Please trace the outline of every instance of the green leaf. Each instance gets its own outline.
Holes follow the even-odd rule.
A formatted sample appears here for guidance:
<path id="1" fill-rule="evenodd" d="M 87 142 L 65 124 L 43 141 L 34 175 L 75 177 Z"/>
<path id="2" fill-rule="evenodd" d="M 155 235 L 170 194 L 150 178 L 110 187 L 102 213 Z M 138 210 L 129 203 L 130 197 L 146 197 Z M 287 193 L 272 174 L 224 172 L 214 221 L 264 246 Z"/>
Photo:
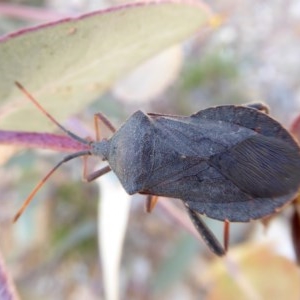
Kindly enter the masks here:
<path id="1" fill-rule="evenodd" d="M 47 110 L 59 120 L 63 120 L 68 116 L 79 111 L 105 91 L 120 77 L 148 58 L 173 45 L 182 41 L 200 30 L 202 26 L 207 26 L 212 16 L 208 8 L 199 2 L 161 1 L 157 2 L 137 3 L 95 12 L 76 18 L 67 19 L 23 30 L 0 39 L 0 128 L 4 129 L 44 131 L 50 127 L 49 121 L 24 97 L 14 84 L 15 80 L 19 82 L 29 90 Z"/>

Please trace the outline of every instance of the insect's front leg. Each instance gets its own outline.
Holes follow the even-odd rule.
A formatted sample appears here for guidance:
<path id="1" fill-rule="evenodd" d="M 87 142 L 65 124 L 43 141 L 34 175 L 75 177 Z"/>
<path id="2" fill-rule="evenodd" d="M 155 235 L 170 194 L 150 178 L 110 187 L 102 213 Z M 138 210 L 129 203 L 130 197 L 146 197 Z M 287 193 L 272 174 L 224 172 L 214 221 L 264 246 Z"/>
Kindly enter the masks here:
<path id="1" fill-rule="evenodd" d="M 224 256 L 226 253 L 226 249 L 222 246 L 213 233 L 206 225 L 198 214 L 187 206 L 185 205 L 189 216 L 191 219 L 196 229 L 212 252 L 219 256 Z"/>
<path id="2" fill-rule="evenodd" d="M 94 124 L 96 135 L 96 142 L 97 142 L 101 141 L 101 137 L 100 130 L 99 122 L 102 122 L 113 134 L 116 130 L 115 128 L 112 124 L 107 118 L 106 116 L 101 113 L 98 113 L 94 114 Z M 88 174 L 87 167 L 87 156 L 86 156 L 82 159 L 84 159 L 83 176 L 83 180 L 87 182 L 90 182 L 94 180 L 111 171 L 111 167 L 107 166 L 99 170 L 95 171 L 90 174 Z M 88 140 L 92 140 L 89 137 Z"/>
<path id="3" fill-rule="evenodd" d="M 269 114 L 269 107 L 266 105 L 262 103 L 253 103 L 246 105 L 247 107 L 255 109 L 260 111 L 266 114 Z"/>
<path id="4" fill-rule="evenodd" d="M 94 180 L 111 171 L 111 168 L 108 166 L 104 167 L 99 170 L 97 170 L 91 173 L 92 174 L 87 174 L 87 172 L 86 163 L 84 163 L 83 180 L 87 182 L 89 182 L 94 181 Z M 84 159 L 86 158 L 85 156 Z"/>
<path id="5" fill-rule="evenodd" d="M 100 141 L 101 139 L 100 128 L 99 124 L 100 120 L 113 134 L 116 130 L 115 128 L 112 124 L 104 114 L 100 113 L 96 113 L 95 115 L 94 113 L 94 124 L 96 135 L 96 141 Z"/>

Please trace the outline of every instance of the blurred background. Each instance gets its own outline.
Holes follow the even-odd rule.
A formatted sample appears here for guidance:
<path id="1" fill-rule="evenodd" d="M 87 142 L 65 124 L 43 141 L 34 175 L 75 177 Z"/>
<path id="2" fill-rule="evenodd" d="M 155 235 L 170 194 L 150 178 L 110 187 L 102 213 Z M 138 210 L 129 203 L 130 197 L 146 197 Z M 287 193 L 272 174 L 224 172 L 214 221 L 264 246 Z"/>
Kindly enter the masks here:
<path id="1" fill-rule="evenodd" d="M 241 1 L 222 0 L 205 2 L 223 19 L 223 24 L 218 28 L 201 32 L 192 39 L 162 53 L 119 82 L 108 92 L 64 124 L 75 131 L 79 127 L 92 133 L 94 112 L 103 112 L 117 127 L 138 109 L 148 112 L 188 115 L 204 108 L 224 104 L 243 104 L 251 102 L 263 102 L 269 105 L 272 116 L 288 128 L 299 114 L 300 108 L 300 5 L 298 0 Z M 299 274 L 291 241 L 289 222 L 291 208 L 287 208 L 274 218 L 266 229 L 258 222 L 232 225 L 229 259 L 219 260 L 207 249 L 203 242 L 190 233 L 188 221 L 180 201 L 163 199 L 162 202 L 172 202 L 175 211 L 166 204 L 158 205 L 151 215 L 144 212 L 144 197 L 137 195 L 127 200 L 130 206 L 127 228 L 124 227 L 124 244 L 121 250 L 120 272 L 114 288 L 120 290 L 120 299 L 279 299 L 300 299 Z M 105 282 L 103 271 L 103 261 L 99 257 L 98 225 L 102 216 L 97 203 L 108 193 L 107 186 L 119 191 L 115 178 L 111 175 L 97 183 L 82 183 L 82 160 L 76 160 L 60 169 L 45 185 L 36 197 L 33 205 L 29 208 L 16 225 L 11 226 L 11 219 L 19 206 L 38 181 L 63 156 L 49 151 L 29 151 L 24 149 L 11 157 L 0 167 L 0 179 L 1 206 L 0 215 L 0 249 L 9 272 L 13 278 L 21 299 L 104 299 Z M 0 1 L 0 35 L 25 27 L 50 20 L 49 12 L 54 15 L 72 15 L 121 4 L 121 1 L 72 0 Z M 222 223 L 205 219 L 217 236 L 222 240 Z M 113 222 L 118 222 L 118 206 L 115 213 L 107 217 Z M 26 6 L 39 8 L 35 14 L 27 13 Z M 123 202 L 122 196 L 111 192 L 112 197 Z M 15 5 L 24 5 L 24 9 L 18 6 L 18 14 Z M 1 11 L 2 4 L 7 6 Z"/>

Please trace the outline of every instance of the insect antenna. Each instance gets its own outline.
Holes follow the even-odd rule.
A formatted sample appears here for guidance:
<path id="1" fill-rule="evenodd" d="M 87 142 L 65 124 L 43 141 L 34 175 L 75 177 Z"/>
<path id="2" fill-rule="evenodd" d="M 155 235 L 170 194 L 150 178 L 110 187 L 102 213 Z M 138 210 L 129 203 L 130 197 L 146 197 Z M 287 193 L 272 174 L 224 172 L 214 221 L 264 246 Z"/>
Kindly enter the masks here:
<path id="1" fill-rule="evenodd" d="M 63 126 L 51 115 L 47 112 L 33 96 L 18 82 L 15 82 L 16 85 L 21 91 L 37 108 L 49 119 L 55 124 L 63 131 L 72 138 L 84 144 L 90 144 L 90 141 L 88 141 L 82 138 L 68 130 Z"/>
<path id="2" fill-rule="evenodd" d="M 82 156 L 89 155 L 93 154 L 88 150 L 82 150 L 64 157 L 61 161 L 57 163 L 35 187 L 30 194 L 26 199 L 21 207 L 13 218 L 13 222 L 16 222 L 22 214 L 36 194 L 52 174 L 63 164 L 75 158 Z M 84 139 L 71 132 L 64 127 L 40 105 L 38 101 L 18 82 L 15 82 L 16 85 L 21 91 L 40 111 L 63 131 L 69 136 L 73 139 L 81 143 L 89 146 L 92 142 Z"/>
<path id="3" fill-rule="evenodd" d="M 54 172 L 63 164 L 77 157 L 88 155 L 92 155 L 90 151 L 88 150 L 84 150 L 72 154 L 65 157 L 53 167 L 43 179 L 39 182 L 26 199 L 16 214 L 13 219 L 13 222 L 16 222 L 25 210 L 33 198 L 43 185 Z"/>

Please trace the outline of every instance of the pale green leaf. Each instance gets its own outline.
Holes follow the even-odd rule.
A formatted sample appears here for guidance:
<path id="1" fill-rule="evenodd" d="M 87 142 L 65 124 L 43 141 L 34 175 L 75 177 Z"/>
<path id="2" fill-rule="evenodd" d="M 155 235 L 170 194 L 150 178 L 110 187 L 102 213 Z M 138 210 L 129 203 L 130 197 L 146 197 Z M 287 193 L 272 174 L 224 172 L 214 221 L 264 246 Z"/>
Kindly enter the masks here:
<path id="1" fill-rule="evenodd" d="M 102 11 L 98 11 L 76 18 L 71 18 L 24 30 L 0 39 L 0 129 L 44 130 L 49 128 L 49 121 L 29 103 L 15 86 L 13 81 L 18 81 L 26 87 L 58 120 L 62 120 L 71 114 L 79 111 L 105 91 L 121 76 L 127 73 L 141 62 L 167 48 L 188 38 L 208 24 L 211 14 L 208 8 L 198 2 L 172 1 L 151 2 L 137 3 Z"/>

